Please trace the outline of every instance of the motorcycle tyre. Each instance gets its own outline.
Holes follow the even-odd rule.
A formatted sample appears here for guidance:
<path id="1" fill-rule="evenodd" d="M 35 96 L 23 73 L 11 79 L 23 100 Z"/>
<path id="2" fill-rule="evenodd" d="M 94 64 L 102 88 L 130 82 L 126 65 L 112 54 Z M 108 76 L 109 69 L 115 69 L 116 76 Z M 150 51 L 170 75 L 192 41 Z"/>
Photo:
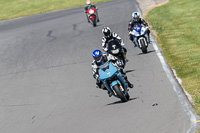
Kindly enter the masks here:
<path id="1" fill-rule="evenodd" d="M 140 43 L 142 47 L 141 48 L 141 49 L 143 53 L 147 53 L 147 46 L 146 48 L 144 40 L 140 40 Z"/>
<path id="2" fill-rule="evenodd" d="M 96 19 L 95 21 L 94 16 L 92 19 L 93 27 L 96 27 Z"/>
<path id="3" fill-rule="evenodd" d="M 119 85 L 115 85 L 113 88 L 117 95 L 121 100 L 123 102 L 127 102 L 127 99 L 121 90 L 120 91 Z"/>
<path id="4" fill-rule="evenodd" d="M 130 97 L 128 93 L 128 91 L 125 96 L 127 99 L 128 101 L 130 98 Z"/>

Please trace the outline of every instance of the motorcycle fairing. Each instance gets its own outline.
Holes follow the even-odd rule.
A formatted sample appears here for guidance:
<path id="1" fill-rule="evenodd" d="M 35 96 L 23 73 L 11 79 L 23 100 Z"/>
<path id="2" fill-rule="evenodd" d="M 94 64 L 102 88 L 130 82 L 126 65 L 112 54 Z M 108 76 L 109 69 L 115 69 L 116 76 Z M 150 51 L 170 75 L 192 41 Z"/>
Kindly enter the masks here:
<path id="1" fill-rule="evenodd" d="M 147 31 L 146 29 L 148 28 L 144 27 L 140 24 L 134 24 L 138 26 L 133 26 L 132 31 L 128 34 L 131 34 L 134 38 L 140 36 L 145 35 Z"/>
<path id="2" fill-rule="evenodd" d="M 94 19 L 96 19 L 96 9 L 94 8 L 87 9 L 87 14 L 88 14 L 88 16 L 90 18 L 90 20 L 92 20 L 92 18 L 94 17 Z M 91 10 L 93 10 L 91 11 Z M 93 11 L 93 12 L 92 12 Z"/>
<path id="3" fill-rule="evenodd" d="M 109 67 L 105 65 L 108 65 L 106 63 L 101 66 L 99 71 L 100 75 L 100 79 L 102 80 L 112 77 L 112 75 L 118 71 L 118 69 L 117 68 L 113 66 L 111 62 L 109 62 Z M 106 70 L 104 69 L 107 68 Z"/>
<path id="4" fill-rule="evenodd" d="M 142 47 L 140 41 L 140 40 L 144 40 L 146 48 L 148 45 L 148 44 L 145 38 L 144 37 L 140 37 L 139 39 L 138 37 L 138 45 L 140 49 Z"/>
<path id="5" fill-rule="evenodd" d="M 100 78 L 108 90 L 109 91 L 113 94 L 112 95 L 116 96 L 117 97 L 114 93 L 113 91 L 113 87 L 118 84 L 118 85 L 123 87 L 124 89 L 125 95 L 127 92 L 128 85 L 122 75 L 114 65 L 110 62 L 107 62 L 105 63 L 101 66 L 99 70 L 100 76 Z M 107 80 L 110 79 L 114 78 L 113 79 L 115 80 L 111 81 L 112 82 L 108 84 Z M 115 78 L 116 77 L 118 78 Z"/>

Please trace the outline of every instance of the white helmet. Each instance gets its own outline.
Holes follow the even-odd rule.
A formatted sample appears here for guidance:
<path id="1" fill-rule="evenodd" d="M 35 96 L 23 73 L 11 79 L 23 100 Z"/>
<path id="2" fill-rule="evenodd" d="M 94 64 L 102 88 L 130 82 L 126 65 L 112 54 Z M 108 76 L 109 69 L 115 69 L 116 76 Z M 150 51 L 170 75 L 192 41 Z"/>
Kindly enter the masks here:
<path id="1" fill-rule="evenodd" d="M 132 15 L 132 17 L 134 21 L 138 21 L 140 17 L 140 14 L 137 12 L 133 12 Z"/>
<path id="2" fill-rule="evenodd" d="M 108 27 L 104 27 L 102 30 L 102 32 L 105 38 L 110 38 L 112 33 L 110 28 Z"/>

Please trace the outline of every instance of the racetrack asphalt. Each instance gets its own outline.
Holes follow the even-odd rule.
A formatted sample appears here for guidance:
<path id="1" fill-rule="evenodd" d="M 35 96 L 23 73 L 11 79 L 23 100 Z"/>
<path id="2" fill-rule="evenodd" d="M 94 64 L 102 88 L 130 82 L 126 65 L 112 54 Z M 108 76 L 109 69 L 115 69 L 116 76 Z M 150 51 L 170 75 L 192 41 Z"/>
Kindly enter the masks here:
<path id="1" fill-rule="evenodd" d="M 168 78 L 152 45 L 148 46 L 148 54 L 142 54 L 140 48 L 134 48 L 128 37 L 127 27 L 133 11 L 137 9 L 138 3 L 133 0 L 115 0 L 115 1 L 98 4 L 100 21 L 94 29 L 87 21 L 82 7 L 64 10 L 0 22 L 0 86 L 1 90 L 0 97 L 0 132 L 5 133 L 105 133 L 118 133 L 122 132 L 129 133 L 186 133 L 190 128 L 191 122 L 189 117 L 183 107 Z M 128 78 L 134 84 L 134 88 L 129 90 L 130 100 L 125 103 L 114 97 L 109 98 L 107 92 L 99 89 L 95 87 L 95 81 L 92 76 L 91 66 L 93 49 L 101 49 L 101 41 L 102 35 L 101 30 L 104 26 L 108 26 L 121 37 L 124 41 L 128 50 L 127 56 L 129 60 L 126 67 Z"/>

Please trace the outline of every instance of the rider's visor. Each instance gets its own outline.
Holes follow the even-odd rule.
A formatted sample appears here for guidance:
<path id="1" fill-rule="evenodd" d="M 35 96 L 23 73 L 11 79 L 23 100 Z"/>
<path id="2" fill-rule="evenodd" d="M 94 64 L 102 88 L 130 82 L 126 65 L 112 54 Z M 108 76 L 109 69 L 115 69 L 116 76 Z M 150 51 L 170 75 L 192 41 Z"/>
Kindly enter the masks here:
<path id="1" fill-rule="evenodd" d="M 109 38 L 111 36 L 111 32 L 109 31 L 105 32 L 104 33 L 105 37 Z"/>
<path id="2" fill-rule="evenodd" d="M 118 49 L 112 50 L 113 55 L 114 54 L 118 54 L 119 52 L 119 47 Z"/>
<path id="3" fill-rule="evenodd" d="M 99 63 L 100 63 L 102 59 L 102 55 L 100 55 L 100 56 L 95 58 L 95 60 Z"/>

